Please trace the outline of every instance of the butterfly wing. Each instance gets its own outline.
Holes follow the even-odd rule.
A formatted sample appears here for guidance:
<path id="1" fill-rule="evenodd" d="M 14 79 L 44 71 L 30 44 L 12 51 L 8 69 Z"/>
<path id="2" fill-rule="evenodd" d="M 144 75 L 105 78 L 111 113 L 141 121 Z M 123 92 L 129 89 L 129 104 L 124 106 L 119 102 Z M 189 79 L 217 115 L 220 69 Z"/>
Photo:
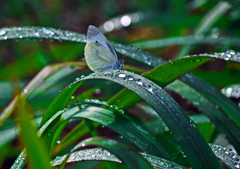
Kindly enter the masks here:
<path id="1" fill-rule="evenodd" d="M 95 72 L 104 71 L 102 72 L 109 71 L 110 71 L 114 69 L 114 65 L 116 64 L 114 60 L 114 56 L 113 55 L 108 49 L 101 45 L 95 42 L 88 42 L 85 47 L 85 58 L 88 65 L 91 70 Z"/>
<path id="2" fill-rule="evenodd" d="M 96 71 L 101 71 L 101 66 L 105 68 L 102 69 L 109 69 L 105 71 L 108 71 L 118 68 L 119 63 L 118 62 L 118 56 L 114 48 L 101 32 L 95 27 L 91 25 L 90 25 L 88 29 L 87 38 L 87 43 L 85 47 L 85 56 L 87 63 L 91 70 Z"/>

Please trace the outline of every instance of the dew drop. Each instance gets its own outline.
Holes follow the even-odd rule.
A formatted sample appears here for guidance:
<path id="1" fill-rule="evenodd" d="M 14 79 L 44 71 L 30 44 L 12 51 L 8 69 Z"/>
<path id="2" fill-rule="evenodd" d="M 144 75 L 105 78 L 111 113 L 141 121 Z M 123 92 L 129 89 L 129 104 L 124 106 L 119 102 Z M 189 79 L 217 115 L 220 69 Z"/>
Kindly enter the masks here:
<path id="1" fill-rule="evenodd" d="M 121 78 L 127 77 L 126 76 L 126 74 L 122 74 L 122 73 L 117 76 Z"/>
<path id="2" fill-rule="evenodd" d="M 118 110 L 118 107 L 115 105 L 111 105 L 110 107 L 116 110 Z"/>
<path id="3" fill-rule="evenodd" d="M 240 164 L 238 163 L 234 163 L 234 167 L 238 169 L 239 167 L 240 169 Z"/>
<path id="4" fill-rule="evenodd" d="M 124 110 L 120 109 L 119 112 L 123 114 L 124 114 Z"/>
<path id="5" fill-rule="evenodd" d="M 7 34 L 6 33 L 6 31 L 2 30 L 0 30 L 0 36 Z"/>
<path id="6" fill-rule="evenodd" d="M 233 50 L 228 50 L 227 52 L 232 55 L 236 54 L 235 53 L 235 51 Z"/>
<path id="7" fill-rule="evenodd" d="M 32 34 L 38 37 L 40 36 L 38 32 L 35 32 Z"/>
<path id="8" fill-rule="evenodd" d="M 101 89 L 96 89 L 95 92 L 95 94 L 101 94 Z"/>
<path id="9" fill-rule="evenodd" d="M 85 147 L 85 143 L 82 143 L 81 146 L 84 147 Z"/>
<path id="10" fill-rule="evenodd" d="M 231 55 L 230 54 L 226 54 L 226 57 L 231 58 Z"/>
<path id="11" fill-rule="evenodd" d="M 133 81 L 134 80 L 133 76 L 129 75 L 128 78 L 129 81 Z"/>
<path id="12" fill-rule="evenodd" d="M 84 78 L 85 76 L 86 75 L 81 75 L 81 78 Z"/>
<path id="13" fill-rule="evenodd" d="M 150 92 L 153 93 L 153 89 L 151 85 L 149 85 L 145 88 Z"/>
<path id="14" fill-rule="evenodd" d="M 81 79 L 78 77 L 74 80 L 79 81 Z"/>
<path id="15" fill-rule="evenodd" d="M 139 79 L 135 82 L 139 85 L 143 85 L 142 81 L 143 80 Z"/>
<path id="16" fill-rule="evenodd" d="M 54 32 L 51 31 L 46 29 L 43 29 L 42 32 L 47 35 L 52 36 L 54 35 Z"/>

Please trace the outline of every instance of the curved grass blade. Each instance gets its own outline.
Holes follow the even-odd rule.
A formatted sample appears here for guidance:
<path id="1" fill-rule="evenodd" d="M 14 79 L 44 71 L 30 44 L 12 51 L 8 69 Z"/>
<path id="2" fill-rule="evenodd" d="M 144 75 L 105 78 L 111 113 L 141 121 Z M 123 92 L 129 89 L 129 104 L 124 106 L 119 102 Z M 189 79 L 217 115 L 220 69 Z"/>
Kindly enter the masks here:
<path id="1" fill-rule="evenodd" d="M 119 110 L 115 107 L 111 105 L 107 105 L 106 102 L 99 101 L 93 100 L 94 101 L 88 100 L 90 101 L 84 101 L 73 105 L 82 105 L 86 106 L 85 103 L 92 104 L 97 104 L 106 106 L 114 111 L 115 113 L 107 109 L 96 107 L 89 107 L 84 109 L 80 111 L 76 106 L 71 109 L 67 111 L 69 112 L 63 114 L 62 118 L 66 120 L 78 117 L 88 119 L 100 123 L 100 124 L 108 127 L 128 139 L 145 152 L 154 155 L 162 157 L 171 161 L 172 159 L 163 146 L 157 141 L 146 131 L 139 126 L 134 123 L 126 116 Z M 61 143 L 56 146 L 55 153 L 57 148 L 58 151 L 64 147 L 69 144 L 73 141 L 79 139 L 79 137 L 85 135 L 85 132 L 81 131 L 79 134 L 79 127 L 73 131 L 78 131 L 78 133 L 74 132 L 67 135 L 61 142 Z M 70 110 L 73 113 L 69 113 Z M 58 125 L 62 127 L 62 124 Z M 82 126 L 82 123 L 79 124 Z M 83 128 L 85 131 L 87 130 Z M 59 130 L 57 129 L 55 132 Z M 61 128 L 60 131 L 61 133 Z"/>
<path id="2" fill-rule="evenodd" d="M 67 115 L 63 115 L 63 118 L 66 119 L 76 117 L 80 117 L 89 119 L 97 122 L 103 124 L 101 125 L 107 126 L 130 140 L 135 144 L 141 149 L 144 151 L 154 155 L 160 156 L 166 159 L 171 160 L 171 156 L 167 154 L 165 148 L 158 143 L 151 135 L 131 121 L 128 117 L 124 115 L 118 110 L 119 111 L 118 115 L 116 112 L 115 114 L 108 110 L 100 108 L 94 107 L 96 108 L 92 110 L 89 108 L 85 110 L 85 113 L 83 112 L 76 114 L 72 117 L 71 115 L 75 113 L 79 110 L 77 109 L 72 110 L 74 111 L 68 110 L 68 111 Z M 57 128 L 55 132 L 54 137 L 56 137 L 56 132 L 60 133 L 66 124 L 64 121 L 64 125 L 60 124 Z M 82 102 L 85 103 L 91 103 L 100 104 L 104 105 L 103 102 L 98 101 L 94 100 L 93 102 L 88 101 Z M 51 145 L 50 152 L 51 154 L 54 144 L 52 144 Z M 53 119 L 54 120 L 57 118 L 50 118 Z M 85 134 L 81 132 L 81 135 Z M 55 143 L 55 141 L 52 141 L 52 143 Z M 105 106 L 107 106 L 106 102 Z M 60 130 L 59 126 L 61 126 Z M 114 106 L 109 106 L 112 107 Z M 117 110 L 116 108 L 115 111 Z M 98 120 L 101 119 L 100 121 Z"/>
<path id="3" fill-rule="evenodd" d="M 62 97 L 73 90 L 75 90 L 82 82 L 82 80 L 93 79 L 105 79 L 113 81 L 125 86 L 126 87 L 140 95 L 162 118 L 172 132 L 179 144 L 182 148 L 191 162 L 194 167 L 208 167 L 214 165 L 215 168 L 219 166 L 219 164 L 203 138 L 192 122 L 182 109 L 177 105 L 173 99 L 158 86 L 150 81 L 138 75 L 124 71 L 115 71 L 104 74 L 100 73 L 94 73 L 76 82 L 69 86 L 61 93 L 61 98 L 68 99 L 68 97 Z M 55 105 L 58 105 L 58 101 L 60 104 L 64 101 L 57 99 L 53 101 Z M 51 112 L 50 108 L 49 111 L 44 115 L 51 117 Z M 129 79 L 130 75 L 132 77 Z"/>
<path id="4" fill-rule="evenodd" d="M 71 39 L 71 41 L 80 42 L 86 42 L 87 38 L 86 39 L 86 35 L 81 34 L 69 31 L 64 31 L 59 29 L 43 27 L 33 27 L 25 26 L 23 27 L 8 27 L 0 29 L 1 33 L 0 40 L 19 39 L 48 39 L 63 40 L 67 40 L 67 41 Z"/>
<path id="5" fill-rule="evenodd" d="M 162 157 L 171 161 L 172 160 L 170 155 L 166 153 L 166 151 L 164 147 L 157 141 L 146 131 L 139 126 L 132 122 L 128 117 L 124 115 L 120 115 L 109 110 L 97 107 L 92 107 L 87 108 L 82 111 L 77 112 L 76 114 L 71 117 L 72 118 L 80 117 L 81 118 L 86 118 L 93 121 L 97 122 L 115 131 L 124 137 L 128 139 L 136 145 L 143 151 L 153 155 Z"/>
<path id="6" fill-rule="evenodd" d="M 100 146 L 108 150 L 114 154 L 129 168 L 133 169 L 137 168 L 142 169 L 151 169 L 152 167 L 141 155 L 136 152 L 126 145 L 123 144 L 113 140 L 101 138 L 100 137 L 96 137 L 94 138 L 90 138 L 85 140 L 81 142 L 72 149 L 71 152 L 75 151 L 76 150 L 81 147 L 84 147 L 90 145 Z"/>
<path id="7" fill-rule="evenodd" d="M 45 146 L 37 136 L 37 133 L 31 124 L 29 120 L 26 108 L 23 107 L 24 103 L 22 100 L 21 101 L 17 109 L 17 113 L 20 119 L 21 133 L 21 137 L 26 147 L 26 149 L 30 163 L 33 167 L 33 168 L 40 169 L 44 168 L 48 169 L 52 168 L 50 166 L 50 159 L 48 159 L 48 155 Z"/>
<path id="8" fill-rule="evenodd" d="M 24 99 L 28 97 L 31 92 L 38 86 L 50 75 L 63 67 L 70 66 L 77 66 L 81 67 L 86 65 L 85 63 L 79 62 L 67 62 L 65 63 L 55 64 L 47 66 L 40 71 L 24 88 L 22 92 L 13 98 L 3 110 L 0 116 L 0 127 L 6 119 L 11 115 L 19 101 L 19 97 L 20 98 Z"/>
<path id="9" fill-rule="evenodd" d="M 65 41 L 69 41 L 82 43 L 86 43 L 87 39 L 86 35 L 73 32 L 69 31 L 51 28 L 39 27 L 29 27 L 25 26 L 27 27 L 14 27 L 4 28 L 0 29 L 1 33 L 0 40 L 16 39 L 20 40 L 25 39 L 53 39 Z M 165 62 L 159 58 L 157 58 L 154 56 L 146 52 L 136 49 L 138 48 L 131 47 L 116 43 L 112 43 L 117 51 L 122 54 L 128 56 L 145 63 L 149 65 L 157 66 Z"/>
<path id="10" fill-rule="evenodd" d="M 121 162 L 115 155 L 108 151 L 101 148 L 91 148 L 93 149 L 88 149 L 72 152 L 67 162 L 67 163 L 76 162 L 78 161 L 93 160 L 110 161 L 119 163 Z M 139 153 L 147 160 L 148 160 L 151 165 L 156 169 L 161 168 L 165 168 L 170 167 L 176 169 L 184 169 L 186 168 L 177 164 L 158 157 L 143 153 Z M 64 156 L 59 156 L 57 157 L 51 162 L 53 166 L 61 165 L 65 158 L 66 160 L 67 155 L 62 155 Z"/>
<path id="11" fill-rule="evenodd" d="M 54 151 L 53 154 L 54 154 L 62 150 L 71 144 L 75 141 L 81 138 L 91 131 L 89 129 L 89 128 L 84 127 L 87 125 L 85 120 L 84 120 L 80 123 L 70 132 L 61 140 L 60 144 L 58 144 L 54 147 Z M 68 105 L 68 108 L 71 108 L 75 106 L 79 106 L 80 108 L 84 108 L 91 105 L 98 106 L 106 107 L 109 109 L 119 113 L 119 114 L 123 114 L 124 113 L 123 110 L 119 110 L 116 106 L 107 104 L 107 102 L 96 100 L 98 99 L 93 99 L 91 100 L 87 100 L 79 102 L 74 103 L 74 105 Z M 99 124 L 99 123 L 93 123 L 95 128 L 100 125 Z M 65 119 L 70 118 L 68 117 L 62 117 Z M 82 132 L 79 132 L 80 131 Z"/>
<path id="12" fill-rule="evenodd" d="M 92 149 L 81 150 L 79 151 L 73 152 L 67 162 L 69 163 L 78 161 L 89 160 L 106 160 L 116 162 L 120 162 L 120 160 L 114 155 L 107 151 L 100 148 L 94 148 Z M 211 144 L 209 144 L 212 150 L 218 158 L 219 158 L 226 164 L 231 168 L 239 168 L 239 162 L 240 156 L 236 154 L 230 149 L 226 149 L 226 148 L 219 145 Z M 174 168 L 184 168 L 184 167 L 157 157 L 142 153 L 141 153 L 145 159 L 147 159 L 154 168 L 158 168 L 160 167 L 165 168 L 169 167 Z M 57 157 L 51 162 L 53 166 L 55 166 L 59 165 L 63 162 L 67 155 L 62 155 L 64 156 L 59 156 Z"/>

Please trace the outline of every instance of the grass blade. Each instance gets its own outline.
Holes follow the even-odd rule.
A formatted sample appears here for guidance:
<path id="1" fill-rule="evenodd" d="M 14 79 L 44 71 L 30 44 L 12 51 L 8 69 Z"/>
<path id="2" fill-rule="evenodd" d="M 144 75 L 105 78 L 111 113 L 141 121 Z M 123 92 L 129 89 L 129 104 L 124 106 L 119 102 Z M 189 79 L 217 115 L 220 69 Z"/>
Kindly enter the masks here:
<path id="1" fill-rule="evenodd" d="M 27 151 L 30 164 L 33 168 L 38 169 L 47 168 L 45 169 L 50 169 L 50 159 L 48 159 L 48 154 L 46 150 L 47 150 L 45 146 L 37 136 L 37 129 L 36 131 L 30 122 L 26 108 L 23 107 L 23 102 L 19 102 L 21 103 L 17 110 L 19 118 L 20 118 L 20 125 L 22 130 L 21 135 L 21 137 L 23 141 Z"/>
<path id="2" fill-rule="evenodd" d="M 100 146 L 108 150 L 114 154 L 125 164 L 130 168 L 133 169 L 137 168 L 142 169 L 151 169 L 152 167 L 143 157 L 129 147 L 116 141 L 108 139 L 100 138 L 101 137 L 97 137 L 93 138 L 87 139 L 81 142 L 72 149 L 72 152 L 81 147 L 84 147 L 90 145 Z"/>

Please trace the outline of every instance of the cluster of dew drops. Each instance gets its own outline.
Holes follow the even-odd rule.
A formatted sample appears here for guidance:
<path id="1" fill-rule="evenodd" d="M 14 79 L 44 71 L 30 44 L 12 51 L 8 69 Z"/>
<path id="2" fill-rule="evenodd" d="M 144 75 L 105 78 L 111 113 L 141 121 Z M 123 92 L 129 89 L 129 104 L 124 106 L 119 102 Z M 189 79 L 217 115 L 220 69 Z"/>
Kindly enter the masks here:
<path id="1" fill-rule="evenodd" d="M 240 156 L 237 154 L 236 154 L 235 150 L 231 149 L 232 148 L 228 149 L 219 145 L 210 144 L 210 146 L 217 157 L 221 159 L 223 161 L 229 166 L 232 168 L 239 169 L 240 167 Z"/>
<path id="2" fill-rule="evenodd" d="M 210 57 L 214 58 L 221 59 L 228 61 L 232 61 L 239 62 L 240 60 L 240 52 L 237 52 L 233 50 L 229 50 L 225 52 L 219 52 L 221 53 L 216 52 L 212 54 L 204 53 L 206 54 L 202 54 L 190 55 L 193 56 L 197 56 Z"/>
<path id="3" fill-rule="evenodd" d="M 86 37 L 87 36 L 76 33 L 68 31 L 55 29 L 53 28 L 35 27 L 13 27 L 9 28 L 4 28 L 0 29 L 0 40 L 15 39 L 23 39 L 23 38 L 27 39 L 29 38 L 42 40 L 40 39 L 48 39 L 63 40 L 67 40 L 79 42 L 84 42 L 86 41 Z"/>
<path id="4" fill-rule="evenodd" d="M 91 74 L 92 77 L 97 77 L 97 76 L 101 77 L 102 76 L 109 77 L 113 79 L 118 78 L 118 79 L 122 79 L 125 83 L 134 83 L 145 88 L 147 91 L 153 94 L 154 93 L 154 89 L 153 84 L 148 84 L 144 83 L 142 79 L 138 78 L 137 79 L 133 77 L 135 75 L 133 75 L 134 73 L 133 72 L 127 73 L 121 70 L 116 70 L 118 71 L 110 72 L 96 72 Z M 80 77 L 76 78 L 75 82 L 72 83 L 74 83 L 78 81 L 82 80 L 86 77 L 83 75 L 79 78 Z"/>

